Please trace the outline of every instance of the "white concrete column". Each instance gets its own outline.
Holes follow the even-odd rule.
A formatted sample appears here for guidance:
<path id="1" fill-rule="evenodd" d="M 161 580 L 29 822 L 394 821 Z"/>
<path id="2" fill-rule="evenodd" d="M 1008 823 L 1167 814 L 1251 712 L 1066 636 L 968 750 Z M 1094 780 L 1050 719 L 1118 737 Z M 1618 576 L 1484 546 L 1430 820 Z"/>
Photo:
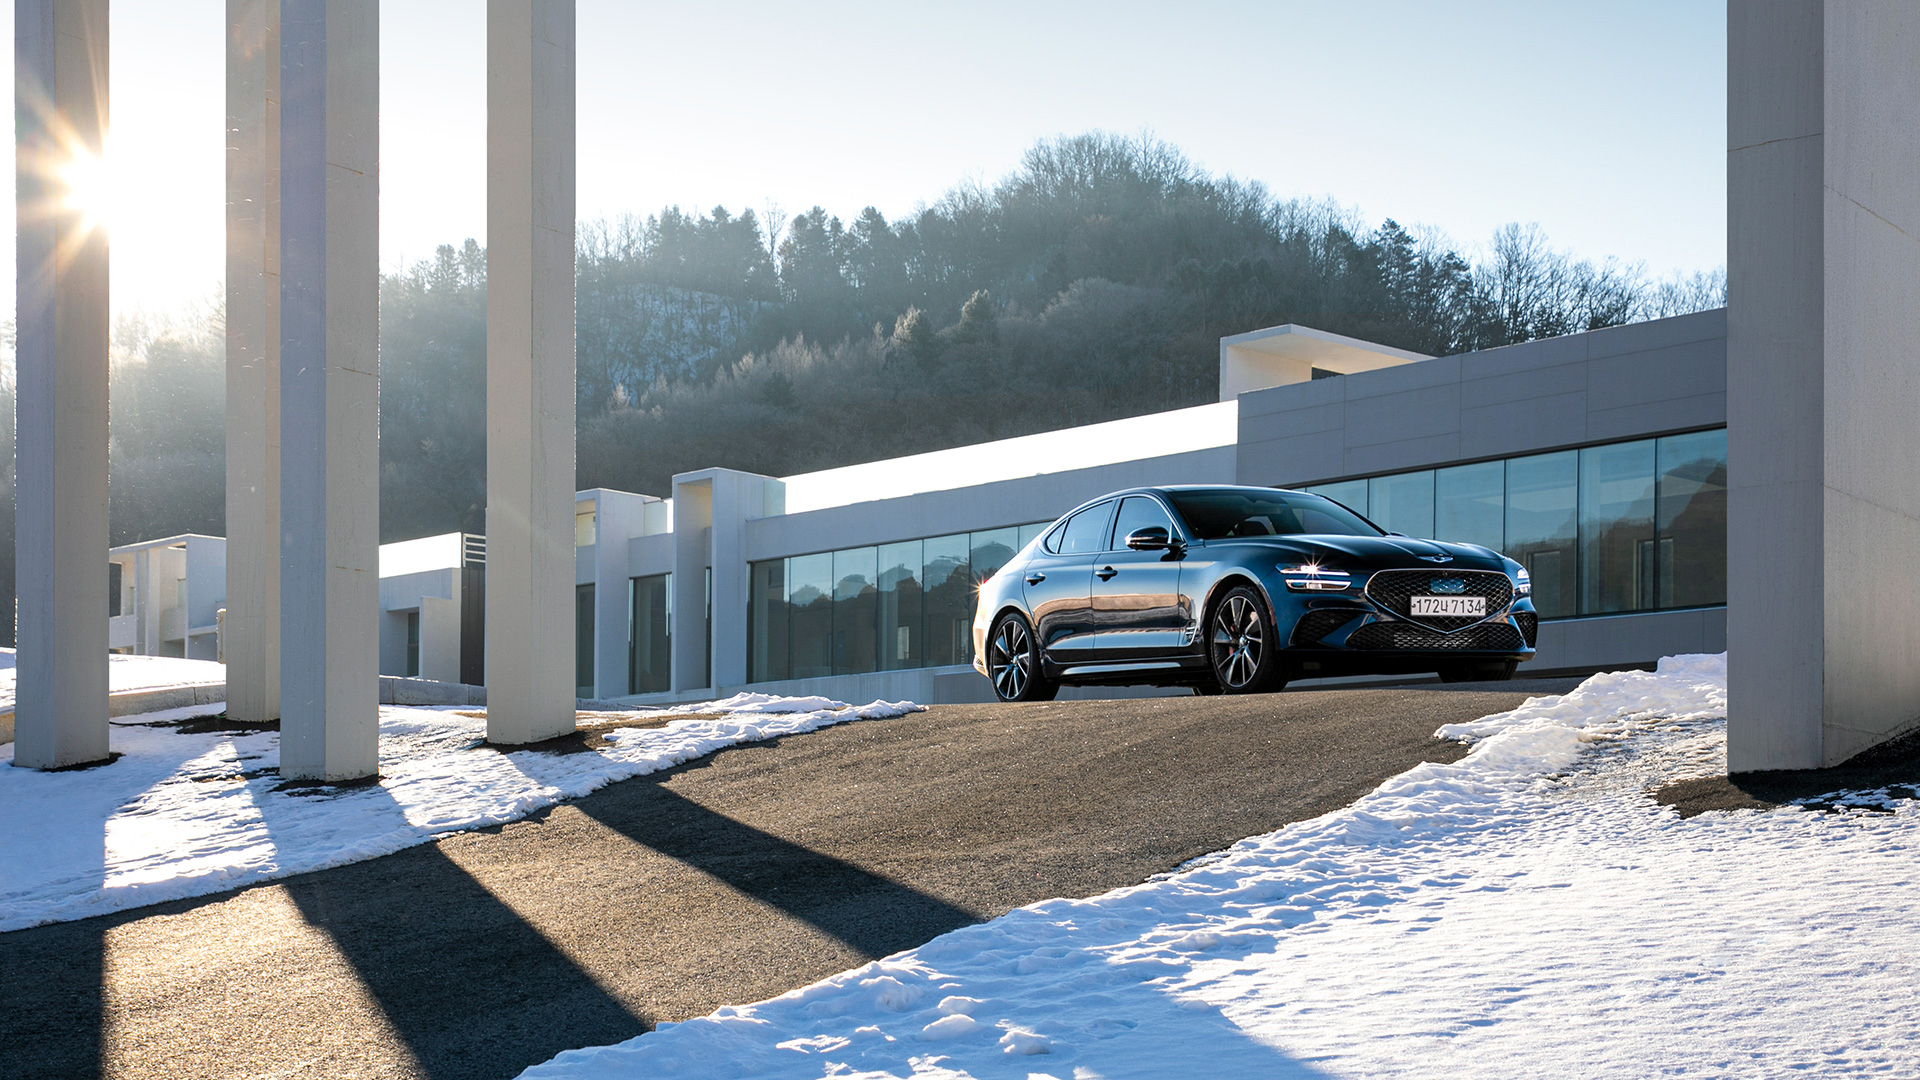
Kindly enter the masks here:
<path id="1" fill-rule="evenodd" d="M 336 781 L 371 776 L 377 772 L 378 714 L 378 0 L 281 0 L 281 662 L 282 774 L 290 778 Z"/>
<path id="2" fill-rule="evenodd" d="M 746 522 L 752 519 L 785 513 L 785 485 L 775 478 L 735 470 L 706 469 L 673 477 L 675 554 L 672 665 L 674 690 L 733 688 L 747 683 L 749 567 L 746 557 Z M 711 619 L 708 615 L 707 569 L 711 570 Z"/>
<path id="3" fill-rule="evenodd" d="M 108 243 L 104 225 L 90 218 L 81 200 L 90 175 L 97 180 L 108 118 L 108 6 L 106 0 L 18 0 L 14 10 L 16 30 L 17 334 L 16 536 L 17 634 L 16 765 L 53 769 L 108 757 L 106 575 L 108 540 Z"/>
<path id="4" fill-rule="evenodd" d="M 227 261 L 226 266 L 226 662 L 227 712 L 233 719 L 254 722 L 279 718 L 280 673 L 279 495 L 280 485 L 279 168 L 280 0 L 228 0 L 226 186 Z"/>
<path id="5" fill-rule="evenodd" d="M 488 0 L 488 356 L 486 661 L 488 740 L 504 745 L 539 741 L 575 730 L 575 606 L 574 518 L 575 437 L 575 21 L 573 0 Z"/>
<path id="6" fill-rule="evenodd" d="M 1920 555 L 1920 487 L 1911 466 L 1920 455 L 1920 324 L 1912 315 L 1920 283 L 1920 8 L 1904 0 L 1743 0 L 1728 5 L 1729 768 L 1731 772 L 1827 767 L 1920 725 L 1920 615 L 1904 585 Z"/>

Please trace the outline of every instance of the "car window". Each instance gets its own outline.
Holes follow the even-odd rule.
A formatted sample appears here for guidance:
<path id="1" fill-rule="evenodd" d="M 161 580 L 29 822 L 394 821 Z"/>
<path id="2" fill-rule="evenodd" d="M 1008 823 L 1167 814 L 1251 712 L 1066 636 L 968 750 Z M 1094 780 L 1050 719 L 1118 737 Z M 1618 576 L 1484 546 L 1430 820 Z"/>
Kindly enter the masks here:
<path id="1" fill-rule="evenodd" d="M 1069 518 L 1049 536 L 1048 549 L 1056 554 L 1096 553 L 1103 550 L 1109 524 L 1112 518 L 1115 503 L 1107 501 L 1081 511 Z"/>
<path id="2" fill-rule="evenodd" d="M 1127 536 L 1139 529 L 1156 526 L 1168 530 L 1169 536 L 1173 535 L 1173 525 L 1168 515 L 1156 500 L 1145 496 L 1129 496 L 1122 500 L 1109 547 L 1113 549 L 1123 548 Z"/>
<path id="3" fill-rule="evenodd" d="M 1168 496 L 1195 536 L 1205 540 L 1276 535 L 1315 534 L 1378 536 L 1383 532 L 1360 516 L 1330 500 L 1311 494 L 1273 490 L 1220 489 L 1171 492 Z"/>

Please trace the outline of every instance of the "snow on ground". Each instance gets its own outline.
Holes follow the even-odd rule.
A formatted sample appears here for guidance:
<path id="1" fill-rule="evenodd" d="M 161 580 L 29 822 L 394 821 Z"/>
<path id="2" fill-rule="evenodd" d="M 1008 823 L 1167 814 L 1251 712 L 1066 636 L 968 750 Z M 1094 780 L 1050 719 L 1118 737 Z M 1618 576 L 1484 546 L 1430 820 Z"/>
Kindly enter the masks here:
<path id="1" fill-rule="evenodd" d="M 152 656 L 116 655 L 109 657 L 109 692 L 208 683 L 225 683 L 226 665 L 211 661 Z M 0 713 L 14 708 L 16 677 L 14 649 L 0 649 Z"/>
<path id="2" fill-rule="evenodd" d="M 1664 659 L 1658 671 L 1599 674 L 1571 693 L 1439 732 L 1474 743 L 1463 761 L 1412 768 L 1348 808 L 1245 841 L 1174 874 L 1087 900 L 1048 900 L 760 1004 L 732 1007 L 613 1046 L 565 1052 L 525 1077 L 1007 1077 L 1049 1078 L 1196 1077 L 1920 1075 L 1920 953 L 1913 930 L 1920 806 L 1894 788 L 1871 800 L 1883 809 L 1710 812 L 1685 821 L 1644 794 L 1651 785 L 1724 771 L 1724 655 Z"/>
<path id="3" fill-rule="evenodd" d="M 609 746 L 588 753 L 502 752 L 484 747 L 485 721 L 447 709 L 382 707 L 379 784 L 344 788 L 283 788 L 278 777 L 278 732 L 191 734 L 161 724 L 221 710 L 218 705 L 115 719 L 109 744 L 122 757 L 109 766 L 60 773 L 10 768 L 12 746 L 0 748 L 0 931 L 97 915 L 159 901 L 194 896 L 383 855 L 448 833 L 504 823 L 611 782 L 664 769 L 735 744 L 806 732 L 850 720 L 898 716 L 921 708 L 907 701 L 854 707 L 822 697 L 784 698 L 746 694 L 667 711 L 680 716 L 659 729 L 632 728 L 603 731 Z"/>

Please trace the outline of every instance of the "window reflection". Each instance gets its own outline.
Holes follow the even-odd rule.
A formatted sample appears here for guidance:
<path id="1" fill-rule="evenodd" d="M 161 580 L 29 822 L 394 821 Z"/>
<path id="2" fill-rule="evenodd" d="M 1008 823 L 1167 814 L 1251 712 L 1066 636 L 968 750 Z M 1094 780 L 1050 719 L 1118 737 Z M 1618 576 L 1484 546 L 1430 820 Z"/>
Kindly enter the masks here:
<path id="1" fill-rule="evenodd" d="M 1528 569 L 1532 579 L 1534 604 L 1542 618 L 1575 615 L 1578 583 L 1577 520 L 1578 453 L 1572 451 L 1510 459 L 1507 463 L 1505 553 Z"/>
<path id="2" fill-rule="evenodd" d="M 791 678 L 815 678 L 832 674 L 831 654 L 833 621 L 833 553 L 794 557 L 787 561 L 788 603 L 790 623 Z"/>
<path id="3" fill-rule="evenodd" d="M 749 680 L 755 682 L 791 678 L 791 659 L 789 651 L 789 618 L 786 579 L 787 561 L 776 559 L 753 564 L 751 568 L 749 599 Z"/>
<path id="4" fill-rule="evenodd" d="M 1302 490 L 1331 499 L 1366 517 L 1368 505 L 1368 480 L 1360 479 L 1309 487 Z"/>
<path id="5" fill-rule="evenodd" d="M 1506 464 L 1503 460 L 1435 470 L 1435 518 L 1433 538 L 1441 541 L 1474 544 L 1500 551 L 1504 546 Z"/>
<path id="6" fill-rule="evenodd" d="M 1374 478 L 1369 481 L 1367 516 L 1383 529 L 1412 537 L 1431 538 L 1434 531 L 1434 471 L 1427 470 Z"/>
<path id="7" fill-rule="evenodd" d="M 1656 606 L 1657 548 L 1654 532 L 1655 472 L 1654 441 L 1641 441 L 1590 448 L 1580 451 L 1581 614 L 1591 614 L 1650 609 Z"/>
<path id="8" fill-rule="evenodd" d="M 1727 492 L 1726 433 L 1724 429 L 1662 438 L 1657 443 L 1658 496 L 1657 519 L 1658 536 L 1659 606 L 1682 607 L 1726 603 L 1726 550 Z"/>
<path id="9" fill-rule="evenodd" d="M 671 573 L 632 578 L 630 583 L 629 670 L 629 693 L 661 692 L 671 689 Z M 774 568 L 776 585 L 781 564 L 758 564 L 756 572 L 770 565 Z M 780 603 L 784 608 L 784 588 L 776 590 Z M 763 661 L 756 665 L 756 672 L 766 668 Z M 785 660 L 783 639 L 781 661 Z M 763 655 L 766 650 L 762 645 L 758 652 Z"/>
<path id="10" fill-rule="evenodd" d="M 916 541 L 885 545 L 878 547 L 878 578 L 879 668 L 884 671 L 922 666 L 924 641 L 923 618 L 924 607 L 921 581 L 923 543 Z"/>
<path id="11" fill-rule="evenodd" d="M 923 580 L 925 584 L 926 665 L 943 666 L 971 662 L 969 629 L 975 595 L 969 574 L 970 542 L 967 533 L 924 540 Z"/>
<path id="12" fill-rule="evenodd" d="M 833 644 L 832 659 L 834 674 L 850 674 L 872 672 L 877 665 L 877 560 L 874 546 L 837 551 L 833 554 L 834 566 Z"/>

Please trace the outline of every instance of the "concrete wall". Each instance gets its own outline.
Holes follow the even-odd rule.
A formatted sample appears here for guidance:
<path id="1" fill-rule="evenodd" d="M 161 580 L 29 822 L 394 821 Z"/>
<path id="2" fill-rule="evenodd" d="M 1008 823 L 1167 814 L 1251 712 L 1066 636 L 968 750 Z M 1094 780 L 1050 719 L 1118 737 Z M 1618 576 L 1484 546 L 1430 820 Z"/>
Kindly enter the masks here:
<path id="1" fill-rule="evenodd" d="M 1236 470 L 1239 483 L 1263 485 L 1301 485 L 1543 451 L 1723 425 L 1727 421 L 1726 311 L 1716 310 L 1241 394 Z"/>
<path id="2" fill-rule="evenodd" d="M 1182 483 L 1234 483 L 1235 451 L 1232 445 L 1161 457 L 1003 481 L 747 521 L 745 535 L 744 558 L 749 561 L 1052 520 L 1082 502 L 1108 492 L 1134 486 Z"/>
<path id="3" fill-rule="evenodd" d="M 1920 619 L 1901 583 L 1920 556 L 1920 490 L 1911 475 L 1920 440 L 1913 418 L 1920 409 L 1920 327 L 1912 313 L 1920 288 L 1920 191 L 1912 180 L 1920 155 L 1920 8 L 1899 0 L 1822 3 L 1817 0 L 1757 0 L 1728 6 L 1729 459 L 1729 768 L 1732 772 L 1829 766 L 1920 725 Z"/>

